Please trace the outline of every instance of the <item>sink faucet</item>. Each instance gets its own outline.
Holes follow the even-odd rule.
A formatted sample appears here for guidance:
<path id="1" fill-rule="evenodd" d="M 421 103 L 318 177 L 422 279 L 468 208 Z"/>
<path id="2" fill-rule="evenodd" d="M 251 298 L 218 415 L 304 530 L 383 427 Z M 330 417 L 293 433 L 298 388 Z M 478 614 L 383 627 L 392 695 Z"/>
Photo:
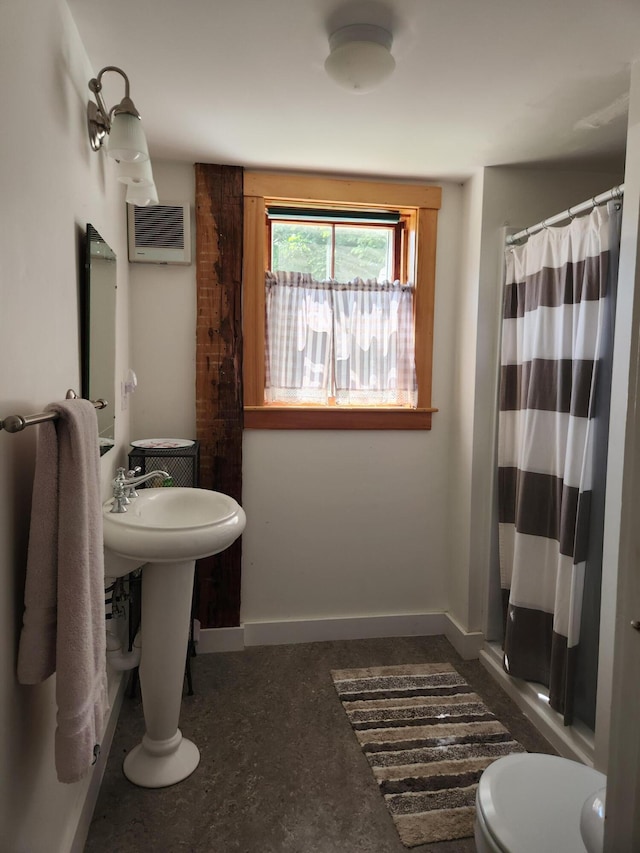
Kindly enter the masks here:
<path id="1" fill-rule="evenodd" d="M 123 513 L 127 511 L 126 507 L 137 495 L 134 487 L 153 478 L 161 477 L 164 479 L 171 477 L 168 472 L 161 470 L 155 470 L 143 475 L 129 478 L 125 477 L 125 468 L 117 468 L 117 476 L 112 480 L 113 492 L 113 505 L 110 511 L 112 513 Z"/>
<path id="2" fill-rule="evenodd" d="M 125 487 L 125 495 L 129 500 L 134 499 L 138 496 L 135 485 L 129 485 Z M 126 472 L 126 479 L 130 480 L 140 474 L 142 470 L 140 466 L 136 466 L 132 469 Z"/>

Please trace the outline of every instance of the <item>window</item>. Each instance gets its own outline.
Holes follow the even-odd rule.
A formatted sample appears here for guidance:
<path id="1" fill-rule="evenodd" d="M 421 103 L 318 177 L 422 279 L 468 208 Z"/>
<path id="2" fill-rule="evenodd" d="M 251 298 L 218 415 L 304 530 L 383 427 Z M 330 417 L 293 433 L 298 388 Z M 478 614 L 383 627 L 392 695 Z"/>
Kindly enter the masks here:
<path id="1" fill-rule="evenodd" d="M 365 279 L 396 280 L 401 278 L 400 251 L 404 224 L 398 211 L 366 211 L 343 209 L 330 210 L 319 208 L 269 206 L 267 210 L 268 241 L 270 250 L 268 268 L 272 271 L 295 271 L 312 275 L 316 280 L 334 279 L 344 282 L 357 278 Z"/>
<path id="2" fill-rule="evenodd" d="M 244 276 L 243 299 L 245 428 L 374 429 L 430 429 L 431 423 L 431 375 L 436 225 L 441 193 L 439 187 L 343 180 L 245 172 Z M 354 276 L 412 282 L 410 308 L 415 328 L 415 366 L 417 378 L 417 406 L 408 409 L 406 401 L 386 400 L 374 404 L 355 395 L 336 401 L 335 391 L 308 402 L 274 400 L 265 394 L 265 319 L 266 311 L 265 272 L 272 267 L 304 273 L 317 282 L 328 279 L 351 281 Z"/>

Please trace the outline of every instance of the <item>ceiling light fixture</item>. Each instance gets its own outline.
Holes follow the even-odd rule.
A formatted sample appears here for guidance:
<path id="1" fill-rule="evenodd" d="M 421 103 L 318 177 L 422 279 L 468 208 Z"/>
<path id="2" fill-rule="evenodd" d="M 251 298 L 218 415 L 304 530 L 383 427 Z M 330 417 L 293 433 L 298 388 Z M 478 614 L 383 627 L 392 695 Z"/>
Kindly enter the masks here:
<path id="1" fill-rule="evenodd" d="M 128 185 L 126 202 L 142 206 L 159 203 L 152 173 L 147 142 L 138 111 L 130 97 L 130 84 L 127 76 L 120 68 L 113 66 L 106 66 L 87 84 L 97 102 L 89 101 L 87 111 L 88 130 L 91 147 L 94 151 L 99 151 L 106 141 L 107 154 L 118 163 L 117 174 L 118 180 Z M 101 96 L 103 75 L 110 70 L 121 75 L 125 82 L 125 96 L 120 102 L 108 110 Z"/>
<path id="2" fill-rule="evenodd" d="M 325 62 L 325 70 L 330 77 L 341 86 L 355 93 L 364 93 L 370 91 L 378 86 L 391 75 L 395 67 L 395 61 L 390 52 L 393 40 L 391 33 L 382 27 L 368 24 L 354 24 L 342 28 L 334 32 L 329 39 L 330 53 Z"/>

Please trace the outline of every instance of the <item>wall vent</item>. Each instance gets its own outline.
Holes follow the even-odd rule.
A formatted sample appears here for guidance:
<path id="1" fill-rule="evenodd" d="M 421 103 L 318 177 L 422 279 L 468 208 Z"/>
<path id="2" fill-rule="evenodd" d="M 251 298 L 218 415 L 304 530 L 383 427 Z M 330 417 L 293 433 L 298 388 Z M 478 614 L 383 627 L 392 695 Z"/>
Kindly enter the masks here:
<path id="1" fill-rule="evenodd" d="M 190 210 L 189 204 L 161 204 L 143 207 L 128 204 L 128 245 L 130 262 L 164 264 L 191 264 Z"/>

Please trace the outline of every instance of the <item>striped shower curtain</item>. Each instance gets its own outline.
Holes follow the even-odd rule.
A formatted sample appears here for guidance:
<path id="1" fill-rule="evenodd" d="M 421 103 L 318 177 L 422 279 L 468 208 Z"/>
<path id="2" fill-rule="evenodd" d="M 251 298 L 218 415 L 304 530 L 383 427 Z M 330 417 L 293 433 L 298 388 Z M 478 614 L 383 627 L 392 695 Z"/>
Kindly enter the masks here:
<path id="1" fill-rule="evenodd" d="M 588 562 L 591 537 L 594 470 L 603 472 L 608 424 L 608 394 L 620 216 L 611 204 L 561 228 L 545 229 L 531 237 L 525 245 L 507 249 L 502 342 L 498 464 L 500 573 L 505 611 L 504 666 L 512 676 L 548 685 L 550 706 L 563 714 L 566 725 L 573 716 L 573 684 L 580 634 L 585 568 Z"/>

